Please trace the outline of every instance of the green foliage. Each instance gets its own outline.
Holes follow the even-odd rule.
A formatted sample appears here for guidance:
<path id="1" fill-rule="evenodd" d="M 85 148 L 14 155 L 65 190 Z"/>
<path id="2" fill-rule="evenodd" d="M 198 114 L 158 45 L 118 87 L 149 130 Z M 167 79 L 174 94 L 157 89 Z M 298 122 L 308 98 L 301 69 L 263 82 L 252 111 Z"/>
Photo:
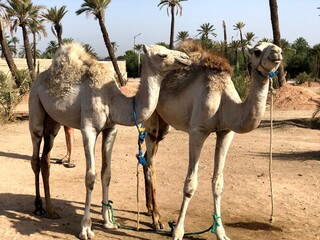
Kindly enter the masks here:
<path id="1" fill-rule="evenodd" d="M 2 72 L 0 72 L 0 115 L 1 119 L 6 120 L 12 120 L 13 116 L 13 113 L 14 109 L 21 100 L 23 96 L 27 93 L 30 88 L 31 83 L 31 79 L 29 73 L 29 71 L 24 70 L 18 72 L 19 78 L 17 81 L 19 86 L 16 85 L 14 79 L 9 75 L 7 75 Z"/>
<path id="2" fill-rule="evenodd" d="M 296 76 L 295 81 L 296 84 L 302 84 L 306 82 L 310 83 L 312 81 L 312 77 L 311 75 L 306 73 L 307 72 L 303 72 L 301 73 L 300 73 Z"/>
<path id="3" fill-rule="evenodd" d="M 237 72 L 233 74 L 232 79 L 232 80 L 237 91 L 241 99 L 244 100 L 247 96 L 249 91 L 249 87 L 250 81 L 249 76 L 244 72 Z"/>

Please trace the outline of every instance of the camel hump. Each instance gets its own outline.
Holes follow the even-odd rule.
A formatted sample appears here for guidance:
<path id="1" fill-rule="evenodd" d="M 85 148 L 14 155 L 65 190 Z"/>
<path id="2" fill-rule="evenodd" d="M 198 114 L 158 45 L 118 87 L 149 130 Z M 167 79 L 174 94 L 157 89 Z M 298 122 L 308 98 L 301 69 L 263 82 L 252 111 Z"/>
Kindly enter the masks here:
<path id="1" fill-rule="evenodd" d="M 61 46 L 57 51 L 52 61 L 52 63 L 45 76 L 42 83 L 51 95 L 60 96 L 64 94 L 69 91 L 72 87 L 80 84 L 86 81 L 90 84 L 96 84 L 99 82 L 103 82 L 106 75 L 106 68 L 101 64 L 92 56 L 78 43 L 69 43 Z"/>
<path id="2" fill-rule="evenodd" d="M 191 39 L 183 41 L 182 41 L 178 47 L 178 50 L 187 53 L 194 64 L 192 65 L 195 67 L 199 67 L 227 73 L 232 74 L 233 70 L 233 69 L 226 58 L 212 51 L 206 50 L 202 48 L 201 44 Z"/>
<path id="3" fill-rule="evenodd" d="M 83 68 L 83 67 L 87 68 L 91 66 L 89 65 L 94 65 L 97 61 L 88 53 L 85 50 L 79 43 L 71 42 L 73 43 L 64 44 L 58 49 L 54 56 L 51 67 L 51 71 L 60 71 L 58 72 L 69 71 L 72 67 L 72 69 L 76 69 L 78 70 Z"/>

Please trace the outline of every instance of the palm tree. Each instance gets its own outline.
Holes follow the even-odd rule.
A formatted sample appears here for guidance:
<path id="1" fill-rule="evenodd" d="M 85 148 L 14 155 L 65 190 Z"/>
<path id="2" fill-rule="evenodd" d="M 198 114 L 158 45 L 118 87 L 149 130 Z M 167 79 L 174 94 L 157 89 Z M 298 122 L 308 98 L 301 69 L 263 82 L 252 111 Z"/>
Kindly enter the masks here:
<path id="1" fill-rule="evenodd" d="M 182 6 L 180 2 L 184 1 L 188 1 L 186 0 L 160 0 L 162 1 L 158 4 L 158 8 L 160 5 L 160 10 L 165 6 L 167 6 L 167 13 L 169 16 L 169 9 L 170 7 L 171 17 L 171 22 L 170 39 L 170 49 L 173 49 L 174 37 L 175 18 L 175 14 L 176 15 L 180 12 L 180 17 L 182 14 Z M 176 8 L 177 6 L 176 13 L 175 12 L 175 6 Z"/>
<path id="2" fill-rule="evenodd" d="M 184 41 L 188 39 L 189 38 L 189 34 L 188 31 L 182 31 L 178 32 L 178 33 L 176 37 L 178 39 L 175 41 Z"/>
<path id="3" fill-rule="evenodd" d="M 212 26 L 210 23 L 205 23 L 200 26 L 200 27 L 201 28 L 196 30 L 200 33 L 197 35 L 201 34 L 201 39 L 202 37 L 205 43 L 205 48 L 207 48 L 209 43 L 209 36 L 210 34 L 214 36 L 215 38 L 217 35 L 218 34 L 214 33 L 215 29 L 213 24 Z"/>
<path id="4" fill-rule="evenodd" d="M 17 45 L 20 41 L 17 37 L 13 36 L 15 37 L 12 37 L 11 42 L 13 43 L 14 47 L 15 56 L 17 53 Z"/>
<path id="5" fill-rule="evenodd" d="M 269 0 L 269 5 L 270 9 L 271 19 L 273 34 L 273 38 L 274 44 L 280 47 L 281 47 L 281 37 L 279 25 L 278 10 L 277 0 Z M 285 82 L 284 71 L 283 67 L 281 64 L 279 68 L 278 81 L 279 87 L 283 86 Z"/>
<path id="6" fill-rule="evenodd" d="M 108 5 L 111 1 L 112 0 L 84 0 L 84 3 L 82 4 L 80 9 L 76 11 L 76 14 L 79 15 L 85 12 L 85 13 L 94 15 L 96 19 L 98 19 L 100 27 L 106 47 L 108 51 L 111 60 L 115 71 L 118 77 L 118 80 L 121 86 L 124 86 L 125 84 L 116 59 L 108 33 L 106 29 L 105 20 L 105 10 Z"/>
<path id="7" fill-rule="evenodd" d="M 98 55 L 97 57 L 97 54 L 94 49 L 90 44 L 83 44 L 83 46 L 86 52 L 90 54 L 92 56 L 97 59 Z"/>
<path id="8" fill-rule="evenodd" d="M 42 55 L 43 58 L 45 58 L 49 59 L 53 58 L 54 55 L 59 46 L 57 42 L 53 40 L 49 42 L 45 50 Z"/>
<path id="9" fill-rule="evenodd" d="M 32 0 L 23 0 L 25 1 L 17 0 L 7 0 L 8 5 L 1 3 L 0 4 L 1 7 L 5 8 L 8 14 L 13 22 L 12 29 L 16 31 L 18 27 L 21 27 L 22 29 L 23 38 L 26 56 L 27 63 L 31 78 L 34 80 L 35 76 L 34 67 L 32 59 L 32 54 L 29 40 L 28 35 L 27 27 L 33 22 L 37 24 L 39 21 L 39 11 L 44 8 L 44 6 L 38 5 L 33 5 Z"/>
<path id="10" fill-rule="evenodd" d="M 61 8 L 57 9 L 57 7 L 52 7 L 49 9 L 47 9 L 47 12 L 42 14 L 43 17 L 48 21 L 52 23 L 52 25 L 51 29 L 53 33 L 58 40 L 58 45 L 61 46 L 62 42 L 62 37 L 63 27 L 61 23 L 62 19 L 68 11 L 67 12 L 66 7 L 64 4 Z"/>
<path id="11" fill-rule="evenodd" d="M 245 26 L 246 25 L 242 22 L 239 22 L 234 25 L 233 24 L 234 30 L 238 30 L 240 35 L 240 37 L 241 49 L 245 65 L 246 67 L 247 63 L 245 52 L 245 42 L 243 41 L 243 37 L 242 30 Z"/>
<path id="12" fill-rule="evenodd" d="M 36 44 L 37 46 L 37 34 L 38 36 L 38 40 L 42 39 L 41 38 L 41 34 L 43 34 L 45 38 L 46 36 L 47 38 L 47 33 L 44 25 L 43 24 L 44 19 L 42 19 L 37 22 L 34 21 L 29 24 L 29 28 L 31 33 L 32 33 L 33 39 L 33 60 L 34 68 L 36 67 L 37 51 Z"/>
<path id="13" fill-rule="evenodd" d="M 115 42 L 111 42 L 111 44 L 114 52 L 115 54 L 118 49 L 119 45 Z"/>
<path id="14" fill-rule="evenodd" d="M 254 36 L 256 35 L 252 32 L 248 32 L 245 34 L 246 44 L 248 46 L 252 46 L 252 42 L 256 40 L 254 39 L 258 38 Z"/>
<path id="15" fill-rule="evenodd" d="M 13 59 L 12 53 L 11 53 L 9 45 L 6 39 L 5 24 L 6 22 L 6 26 L 10 26 L 10 22 L 9 18 L 6 13 L 2 8 L 0 8 L 0 41 L 1 49 L 6 61 L 12 76 L 14 77 L 16 85 L 19 86 L 20 81 L 18 72 L 18 68 L 17 68 Z"/>
<path id="16" fill-rule="evenodd" d="M 239 68 L 238 57 L 238 52 L 241 45 L 241 42 L 238 40 L 232 40 L 230 44 L 230 48 L 234 50 L 234 65 L 236 66 L 236 70 L 240 69 Z"/>

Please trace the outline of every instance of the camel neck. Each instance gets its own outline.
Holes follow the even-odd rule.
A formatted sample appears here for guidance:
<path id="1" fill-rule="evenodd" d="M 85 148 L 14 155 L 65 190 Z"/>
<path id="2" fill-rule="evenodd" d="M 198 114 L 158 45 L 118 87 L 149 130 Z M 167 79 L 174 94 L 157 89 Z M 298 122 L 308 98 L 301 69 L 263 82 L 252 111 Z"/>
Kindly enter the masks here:
<path id="1" fill-rule="evenodd" d="M 147 59 L 145 59 L 143 65 L 141 76 L 140 84 L 137 93 L 135 97 L 135 106 L 137 121 L 139 124 L 149 118 L 155 109 L 158 101 L 161 81 L 163 77 L 160 73 L 156 72 L 150 65 Z M 117 99 L 115 98 L 112 106 L 113 110 L 111 115 L 112 117 L 112 121 L 116 124 L 130 126 L 134 126 L 133 109 L 133 97 L 127 97 L 122 94 L 119 96 L 117 96 Z"/>
<path id="2" fill-rule="evenodd" d="M 262 118 L 265 112 L 269 86 L 268 81 L 268 77 L 263 77 L 257 73 L 258 72 L 253 71 L 251 77 L 251 82 L 248 97 L 244 101 L 240 103 L 236 103 L 236 111 L 228 116 L 234 116 L 229 123 L 231 127 L 229 129 L 238 133 L 245 133 L 253 130 L 259 125 Z"/>

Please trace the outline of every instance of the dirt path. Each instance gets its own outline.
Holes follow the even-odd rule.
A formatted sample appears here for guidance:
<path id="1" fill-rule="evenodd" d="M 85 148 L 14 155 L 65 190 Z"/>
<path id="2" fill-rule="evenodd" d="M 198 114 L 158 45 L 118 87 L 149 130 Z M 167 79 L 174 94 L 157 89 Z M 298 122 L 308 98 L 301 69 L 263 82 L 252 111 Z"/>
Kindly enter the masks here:
<path id="1" fill-rule="evenodd" d="M 302 239 L 311 240 L 320 239 L 320 140 L 320 131 L 291 125 L 282 124 L 274 128 L 273 165 L 275 200 L 275 218 L 272 224 L 268 223 L 270 212 L 270 198 L 268 174 L 269 144 L 269 127 L 262 127 L 250 133 L 242 135 L 237 134 L 230 149 L 225 170 L 225 188 L 222 200 L 222 215 L 228 237 L 238 240 L 263 239 L 275 240 L 284 239 Z M 0 175 L 2 179 L 0 183 L 0 239 L 77 239 L 84 207 L 85 189 L 84 184 L 85 164 L 80 132 L 76 130 L 75 151 L 77 168 L 67 169 L 51 161 L 51 188 L 53 203 L 62 218 L 58 220 L 51 220 L 34 216 L 34 179 L 30 164 L 31 144 L 28 128 L 28 120 L 0 126 L 1 137 L 0 142 Z M 165 222 L 176 220 L 179 212 L 182 195 L 182 188 L 187 166 L 188 152 L 188 138 L 186 134 L 174 130 L 164 140 L 159 149 L 157 166 L 158 200 L 166 230 L 170 230 Z M 120 127 L 114 150 L 112 166 L 112 179 L 110 195 L 114 203 L 116 221 L 122 224 L 134 227 L 136 218 L 136 169 L 137 133 L 134 127 Z M 211 184 L 215 138 L 213 133 L 206 142 L 200 159 L 199 186 L 188 210 L 185 227 L 187 232 L 207 229 L 212 223 L 212 214 L 213 210 Z M 121 229 L 114 231 L 108 231 L 102 228 L 101 212 L 101 184 L 100 179 L 96 183 L 93 199 L 93 229 L 97 239 L 169 239 L 169 237 L 150 232 L 138 232 Z M 274 115 L 276 120 L 307 117 L 311 115 L 312 111 L 276 111 Z M 150 229 L 151 218 L 145 215 L 142 178 L 140 173 L 140 188 L 141 228 Z M 57 136 L 51 158 L 61 158 L 66 152 L 63 131 Z M 210 232 L 185 239 L 216 239 Z M 97 169 L 100 169 L 100 137 L 99 139 L 96 154 Z"/>

